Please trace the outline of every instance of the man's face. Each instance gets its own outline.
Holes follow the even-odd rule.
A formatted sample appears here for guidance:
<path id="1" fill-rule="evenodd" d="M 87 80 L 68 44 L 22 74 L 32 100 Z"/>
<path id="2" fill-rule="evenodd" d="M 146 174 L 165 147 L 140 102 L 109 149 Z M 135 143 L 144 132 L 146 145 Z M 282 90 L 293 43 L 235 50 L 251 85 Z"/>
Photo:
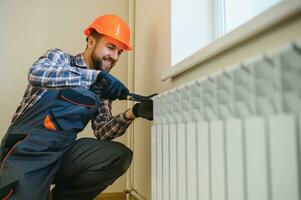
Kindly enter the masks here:
<path id="1" fill-rule="evenodd" d="M 93 48 L 91 56 L 91 59 L 93 63 L 93 68 L 97 70 L 103 70 L 109 72 L 115 65 L 123 51 L 123 44 L 120 42 L 114 39 L 107 36 L 102 36 L 96 43 Z"/>

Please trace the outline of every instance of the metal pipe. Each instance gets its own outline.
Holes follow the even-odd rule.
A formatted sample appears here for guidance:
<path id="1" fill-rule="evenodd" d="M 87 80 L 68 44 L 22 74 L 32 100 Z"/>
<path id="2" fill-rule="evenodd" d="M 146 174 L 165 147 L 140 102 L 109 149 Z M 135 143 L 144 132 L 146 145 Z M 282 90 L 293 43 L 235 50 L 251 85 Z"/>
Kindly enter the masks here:
<path id="1" fill-rule="evenodd" d="M 136 198 L 138 200 L 145 200 L 145 198 L 141 195 L 134 189 L 130 189 L 132 190 L 127 190 L 125 191 L 127 198 L 131 199 L 130 198 L 130 196 L 132 196 Z"/>
<path id="2" fill-rule="evenodd" d="M 132 51 L 128 53 L 128 87 L 130 91 L 134 91 L 135 87 L 134 86 L 135 80 L 134 82 L 135 74 L 134 68 L 135 64 L 135 55 L 133 51 Z M 135 37 L 134 39 L 135 33 L 134 35 L 135 27 L 135 0 L 129 0 L 129 25 L 131 28 L 131 35 L 132 47 L 135 48 Z M 132 164 L 126 174 L 126 187 L 128 190 L 133 188 L 133 181 L 134 161 L 132 161 Z M 133 125 L 129 127 L 128 131 L 127 140 L 127 144 L 131 150 L 132 149 L 134 152 L 134 135 L 134 125 Z M 127 107 L 129 107 L 133 106 L 133 102 L 128 101 L 127 103 Z M 130 194 L 126 192 L 126 200 L 130 200 Z"/>

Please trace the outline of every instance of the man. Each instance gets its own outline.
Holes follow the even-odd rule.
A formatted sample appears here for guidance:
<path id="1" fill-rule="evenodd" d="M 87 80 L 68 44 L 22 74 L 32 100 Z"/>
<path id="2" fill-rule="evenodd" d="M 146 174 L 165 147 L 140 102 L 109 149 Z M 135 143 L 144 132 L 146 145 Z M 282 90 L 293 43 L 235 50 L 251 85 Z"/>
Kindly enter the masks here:
<path id="1" fill-rule="evenodd" d="M 48 192 L 51 184 L 56 184 L 51 193 L 53 200 L 88 200 L 93 198 L 110 185 L 128 169 L 132 159 L 132 151 L 122 144 L 110 140 L 122 135 L 133 120 L 140 116 L 152 120 L 152 103 L 137 103 L 133 107 L 118 115 L 112 117 L 111 110 L 111 101 L 118 99 L 126 99 L 129 91 L 121 82 L 109 73 L 116 63 L 124 50 L 131 50 L 130 43 L 130 30 L 127 24 L 117 16 L 111 15 L 105 15 L 99 17 L 89 26 L 84 31 L 86 37 L 87 45 L 84 53 L 73 56 L 58 49 L 51 49 L 34 63 L 30 69 L 28 77 L 29 83 L 23 99 L 12 119 L 11 125 L 2 141 L 1 148 L 0 188 L 2 192 L 2 199 L 44 200 L 48 198 Z M 83 130 L 90 120 L 92 120 L 92 128 L 97 139 L 87 138 L 75 140 L 78 133 Z"/>

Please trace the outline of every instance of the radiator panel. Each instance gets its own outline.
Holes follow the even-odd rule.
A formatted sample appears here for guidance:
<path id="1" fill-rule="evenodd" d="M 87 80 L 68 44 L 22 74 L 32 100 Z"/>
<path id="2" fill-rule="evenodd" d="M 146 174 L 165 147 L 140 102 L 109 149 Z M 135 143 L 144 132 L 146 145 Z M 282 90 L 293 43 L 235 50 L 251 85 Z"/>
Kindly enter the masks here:
<path id="1" fill-rule="evenodd" d="M 177 173 L 178 181 L 178 199 L 187 199 L 187 185 L 186 180 L 187 174 L 186 165 L 187 167 L 186 150 L 186 125 L 183 123 L 181 123 L 177 125 L 177 148 L 178 146 L 177 153 L 177 159 L 178 157 L 177 163 L 178 169 Z"/>
<path id="2" fill-rule="evenodd" d="M 170 168 L 169 166 L 170 174 L 170 199 L 173 200 L 177 200 L 178 198 L 177 191 L 178 193 L 177 185 L 178 181 L 177 176 L 177 127 L 175 124 L 171 124 L 170 127 L 170 144 L 169 148 L 170 156 Z"/>
<path id="3" fill-rule="evenodd" d="M 297 133 L 295 128 L 296 126 L 294 116 L 290 115 L 280 115 L 278 116 L 274 116 L 269 119 L 269 135 L 270 141 L 271 167 L 271 186 L 273 200 L 279 200 L 283 199 L 298 200 L 298 182 L 297 143 Z"/>
<path id="4" fill-rule="evenodd" d="M 210 131 L 210 138 L 211 166 L 211 193 L 212 191 L 211 198 L 213 200 L 224 200 L 225 198 L 225 160 L 224 147 L 225 149 L 224 143 L 223 122 L 221 121 L 213 121 L 209 123 Z"/>
<path id="5" fill-rule="evenodd" d="M 228 199 L 235 200 L 239 200 L 244 199 L 245 195 L 245 184 L 244 186 L 245 176 L 244 161 L 243 157 L 244 157 L 243 125 L 242 120 L 238 119 L 232 119 L 226 121 L 225 135 L 226 145 L 226 160 L 227 179 Z"/>
<path id="6" fill-rule="evenodd" d="M 163 199 L 165 200 L 169 200 L 169 192 L 170 188 L 169 181 L 170 176 L 169 172 L 169 139 L 170 141 L 169 134 L 169 126 L 167 125 L 163 125 L 162 141 L 163 159 Z"/>
<path id="7" fill-rule="evenodd" d="M 197 194 L 198 188 L 197 181 L 198 177 L 197 170 L 197 150 L 196 143 L 197 145 L 196 128 L 196 123 L 191 122 L 187 124 L 187 172 L 187 198 L 193 200 L 198 200 L 198 192 Z"/>
<path id="8" fill-rule="evenodd" d="M 261 117 L 253 117 L 245 121 L 246 157 L 246 176 L 247 192 L 247 196 L 249 200 L 268 200 L 269 198 L 268 167 L 267 146 L 267 138 L 265 130 L 266 129 L 265 124 L 265 119 Z"/>
<path id="9" fill-rule="evenodd" d="M 202 121 L 197 124 L 197 138 L 198 160 L 197 165 L 198 163 L 198 183 L 199 199 L 208 200 L 210 199 L 210 188 L 211 184 L 210 179 L 210 153 L 209 146 L 210 148 L 209 141 L 209 127 L 208 122 Z"/>
<path id="10" fill-rule="evenodd" d="M 157 158 L 157 164 L 156 168 L 157 174 L 157 184 L 156 182 L 157 189 L 156 187 L 157 193 L 157 200 L 163 200 L 163 160 L 162 143 L 162 126 L 158 126 L 156 131 L 157 135 L 156 133 L 157 140 L 157 144 L 156 149 L 157 147 L 157 154 L 156 152 Z"/>
<path id="11" fill-rule="evenodd" d="M 152 129 L 152 200 L 280 200 L 285 199 L 300 200 L 301 134 L 301 41 L 296 41 L 282 47 L 255 57 L 221 71 L 209 75 L 172 89 L 154 97 L 154 123 Z"/>
<path id="12" fill-rule="evenodd" d="M 152 198 L 153 200 L 157 200 L 157 136 L 156 138 L 157 131 L 157 127 L 156 126 L 152 126 L 151 141 L 151 160 L 152 164 L 151 169 L 151 175 L 152 179 L 151 180 L 152 185 L 151 183 L 152 190 Z"/>

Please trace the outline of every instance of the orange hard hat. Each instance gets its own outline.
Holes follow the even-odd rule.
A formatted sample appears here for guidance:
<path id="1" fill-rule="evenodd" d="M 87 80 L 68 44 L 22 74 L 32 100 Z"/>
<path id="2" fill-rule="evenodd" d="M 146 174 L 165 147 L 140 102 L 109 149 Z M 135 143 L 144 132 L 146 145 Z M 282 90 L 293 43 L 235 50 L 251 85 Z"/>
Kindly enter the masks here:
<path id="1" fill-rule="evenodd" d="M 124 49 L 127 50 L 133 50 L 130 46 L 130 29 L 128 25 L 119 17 L 114 15 L 104 15 L 95 19 L 92 24 L 91 24 L 84 30 L 84 34 L 88 37 L 91 33 L 91 30 L 94 29 L 99 33 L 113 38 L 119 41 L 124 45 Z"/>

